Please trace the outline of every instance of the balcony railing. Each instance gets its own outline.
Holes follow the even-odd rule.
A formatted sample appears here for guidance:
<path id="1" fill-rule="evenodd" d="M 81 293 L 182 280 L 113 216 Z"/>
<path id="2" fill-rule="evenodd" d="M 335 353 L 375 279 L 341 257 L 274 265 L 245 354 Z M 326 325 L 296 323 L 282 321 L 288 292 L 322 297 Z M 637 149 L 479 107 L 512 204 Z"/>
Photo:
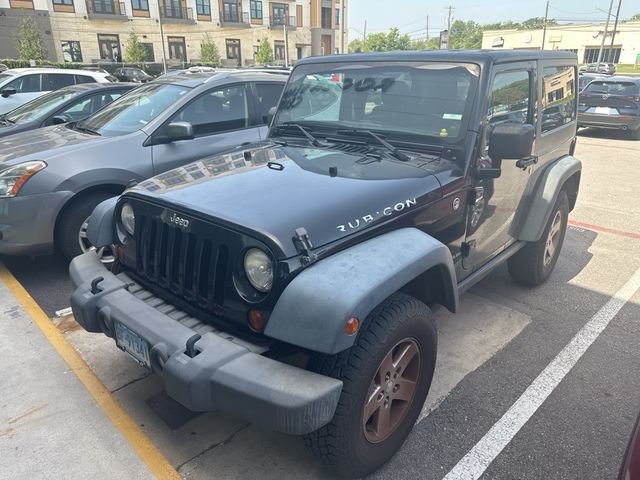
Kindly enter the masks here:
<path id="1" fill-rule="evenodd" d="M 250 27 L 250 19 L 249 12 L 221 12 L 221 19 L 220 17 L 221 24 L 224 24 L 224 26 L 231 26 Z"/>
<path id="2" fill-rule="evenodd" d="M 276 16 L 272 16 L 270 20 L 270 25 L 275 27 L 276 26 L 283 26 L 285 25 L 294 30 L 297 26 L 297 18 L 294 16 L 278 15 Z"/>
<path id="3" fill-rule="evenodd" d="M 194 22 L 194 15 L 193 8 L 183 6 L 175 4 L 165 4 L 161 6 L 160 13 L 163 20 L 169 22 L 173 21 L 180 22 Z"/>
<path id="4" fill-rule="evenodd" d="M 122 17 L 123 20 L 126 19 L 125 2 L 117 2 L 110 0 L 87 0 L 86 4 L 89 17 Z"/>

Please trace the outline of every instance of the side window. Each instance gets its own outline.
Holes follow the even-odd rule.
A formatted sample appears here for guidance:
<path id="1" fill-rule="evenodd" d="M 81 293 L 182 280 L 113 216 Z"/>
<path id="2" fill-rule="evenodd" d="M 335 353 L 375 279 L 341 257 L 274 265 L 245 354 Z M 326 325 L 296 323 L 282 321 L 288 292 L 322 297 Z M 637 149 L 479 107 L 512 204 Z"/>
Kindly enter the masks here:
<path id="1" fill-rule="evenodd" d="M 530 76 L 528 71 L 515 71 L 500 73 L 495 76 L 491 92 L 490 102 L 488 110 L 487 118 L 489 125 L 493 125 L 501 123 L 531 123 L 529 95 L 531 90 L 531 83 Z"/>
<path id="2" fill-rule="evenodd" d="M 246 85 L 233 85 L 235 86 L 220 87 L 203 94 L 192 101 L 172 118 L 171 121 L 184 121 L 192 124 L 195 136 L 203 136 L 225 131 L 235 130 L 248 127 L 248 111 Z"/>
<path id="3" fill-rule="evenodd" d="M 52 91 L 57 90 L 61 88 L 75 84 L 74 76 L 71 74 L 43 74 L 42 91 Z"/>
<path id="4" fill-rule="evenodd" d="M 78 120 L 86 117 L 112 102 L 121 96 L 122 92 L 112 92 L 108 93 L 100 93 L 77 101 L 68 106 L 57 115 L 68 115 L 73 120 Z"/>
<path id="5" fill-rule="evenodd" d="M 284 87 L 284 83 L 277 84 L 265 83 L 256 83 L 256 91 L 257 95 L 256 102 L 258 106 L 258 116 L 259 114 L 261 124 L 266 124 L 268 120 L 268 113 L 271 108 L 277 105 Z"/>
<path id="6" fill-rule="evenodd" d="M 92 77 L 87 75 L 86 75 L 75 75 L 75 82 L 76 84 L 89 83 L 93 83 L 97 81 Z"/>
<path id="7" fill-rule="evenodd" d="M 14 88 L 17 93 L 28 93 L 37 92 L 41 91 L 40 86 L 40 74 L 32 74 L 30 75 L 23 75 L 9 83 L 5 88 Z"/>
<path id="8" fill-rule="evenodd" d="M 571 66 L 554 66 L 544 68 L 543 73 L 543 96 L 541 100 L 542 112 L 542 133 L 547 132 L 560 127 L 575 120 L 576 116 L 575 97 L 577 89 L 576 82 L 575 67 Z"/>

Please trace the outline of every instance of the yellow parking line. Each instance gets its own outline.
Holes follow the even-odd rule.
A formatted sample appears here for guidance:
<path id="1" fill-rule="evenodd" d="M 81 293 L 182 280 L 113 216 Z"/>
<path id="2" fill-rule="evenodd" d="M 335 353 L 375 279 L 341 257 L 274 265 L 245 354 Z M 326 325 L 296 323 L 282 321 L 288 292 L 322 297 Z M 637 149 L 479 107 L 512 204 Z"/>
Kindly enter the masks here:
<path id="1" fill-rule="evenodd" d="M 7 269 L 4 265 L 0 264 L 0 278 L 41 330 L 50 343 L 56 350 L 75 374 L 110 420 L 126 439 L 141 459 L 158 479 L 165 480 L 181 479 L 180 475 L 150 439 L 143 432 L 123 408 L 118 401 L 94 373 L 85 361 L 23 287 Z"/>

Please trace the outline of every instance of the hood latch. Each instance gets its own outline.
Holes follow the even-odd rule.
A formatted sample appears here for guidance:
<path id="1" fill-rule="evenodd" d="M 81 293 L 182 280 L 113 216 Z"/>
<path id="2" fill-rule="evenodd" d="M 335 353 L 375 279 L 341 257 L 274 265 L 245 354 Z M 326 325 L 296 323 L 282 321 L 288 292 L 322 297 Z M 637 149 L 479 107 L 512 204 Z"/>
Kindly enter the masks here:
<path id="1" fill-rule="evenodd" d="M 295 230 L 295 235 L 292 240 L 296 249 L 300 256 L 301 263 L 305 267 L 313 263 L 317 259 L 317 255 L 311 251 L 313 249 L 313 245 L 311 241 L 308 233 L 304 227 L 300 227 Z"/>

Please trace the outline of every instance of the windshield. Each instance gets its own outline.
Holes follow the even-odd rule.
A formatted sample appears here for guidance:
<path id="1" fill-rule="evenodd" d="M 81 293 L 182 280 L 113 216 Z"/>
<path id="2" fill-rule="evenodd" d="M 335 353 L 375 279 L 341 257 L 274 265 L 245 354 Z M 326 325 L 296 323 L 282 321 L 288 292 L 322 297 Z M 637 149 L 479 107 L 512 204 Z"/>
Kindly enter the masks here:
<path id="1" fill-rule="evenodd" d="M 632 82 L 604 81 L 593 81 L 586 87 L 585 92 L 597 94 L 619 95 L 624 96 L 636 96 L 640 94 L 640 86 Z"/>
<path id="2" fill-rule="evenodd" d="M 118 136 L 134 132 L 143 128 L 167 108 L 187 93 L 190 89 L 184 86 L 161 84 L 149 84 L 136 88 L 93 115 L 78 124 L 80 128 L 90 130 L 105 136 Z"/>
<path id="3" fill-rule="evenodd" d="M 50 112 L 69 99 L 77 95 L 77 91 L 59 90 L 44 95 L 33 100 L 7 113 L 5 119 L 12 123 L 25 123 L 39 118 L 46 115 Z"/>
<path id="4" fill-rule="evenodd" d="M 458 137 L 462 134 L 479 74 L 479 66 L 467 64 L 405 62 L 338 63 L 300 66 L 295 69 L 282 97 L 274 125 L 292 122 L 307 126 L 336 129 L 352 128 L 373 131 L 400 136 Z"/>
<path id="5" fill-rule="evenodd" d="M 1 86 L 6 83 L 11 79 L 15 77 L 15 76 L 16 75 L 3 73 L 4 74 L 0 74 L 0 86 Z"/>

